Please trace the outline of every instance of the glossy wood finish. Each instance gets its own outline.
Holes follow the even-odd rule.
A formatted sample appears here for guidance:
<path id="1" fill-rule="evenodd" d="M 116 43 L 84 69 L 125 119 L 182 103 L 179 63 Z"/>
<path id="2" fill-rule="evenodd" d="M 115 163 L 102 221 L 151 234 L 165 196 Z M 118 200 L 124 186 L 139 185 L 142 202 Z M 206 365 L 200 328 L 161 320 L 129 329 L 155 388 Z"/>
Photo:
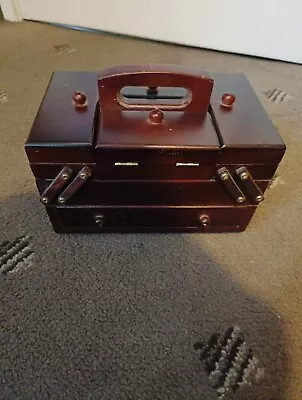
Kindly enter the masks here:
<path id="1" fill-rule="evenodd" d="M 63 206 L 58 205 L 59 191 L 45 207 L 56 232 L 127 232 L 132 231 L 183 232 L 218 232 L 241 231 L 246 228 L 256 208 L 255 189 L 250 182 L 241 183 L 237 171 L 246 168 L 262 197 L 285 152 L 285 145 L 279 135 L 245 76 L 240 74 L 210 74 L 177 66 L 144 65 L 113 68 L 100 72 L 65 71 L 54 73 L 40 107 L 25 145 L 25 150 L 41 196 L 53 182 L 63 168 L 70 168 L 73 174 L 67 184 L 74 183 Z M 85 182 L 79 181 L 78 173 L 85 167 L 89 167 L 89 176 Z M 226 184 L 216 171 L 227 171 L 233 178 Z M 185 88 L 189 94 L 184 103 L 177 88 Z M 241 204 L 236 200 L 242 192 L 244 200 Z M 119 90 L 127 85 L 126 97 Z"/>
<path id="2" fill-rule="evenodd" d="M 48 87 L 37 114 L 26 142 L 25 147 L 29 160 L 36 163 L 43 162 L 93 162 L 93 141 L 95 125 L 95 114 L 98 96 L 96 81 L 96 74 L 88 72 L 58 71 L 53 73 Z M 78 90 L 82 90 L 87 94 L 88 102 L 87 107 L 78 109 L 73 105 L 73 93 Z"/>
<path id="3" fill-rule="evenodd" d="M 285 151 L 285 145 L 283 141 L 266 112 L 246 77 L 242 74 L 218 74 L 213 77 L 215 82 L 211 98 L 211 104 L 213 112 L 215 116 L 223 145 L 223 150 L 221 160 L 222 163 L 233 161 L 244 162 L 261 162 L 265 163 L 274 162 L 279 163 Z M 224 93 L 231 93 L 235 95 L 236 100 L 231 109 L 227 109 L 221 106 L 221 99 Z"/>
<path id="4" fill-rule="evenodd" d="M 162 110 L 168 109 L 172 111 L 176 111 L 180 109 L 184 109 L 186 113 L 193 113 L 202 114 L 207 113 L 213 86 L 213 79 L 207 74 L 185 67 L 177 65 L 129 65 L 121 67 L 115 67 L 104 70 L 98 75 L 98 84 L 100 108 L 105 114 L 108 112 L 120 111 L 126 108 L 129 110 L 152 110 L 154 107 L 147 101 L 140 104 L 133 102 L 133 104 L 126 106 L 119 98 L 120 89 L 126 86 L 168 87 L 182 87 L 188 89 L 190 93 L 190 101 L 185 105 L 164 105 L 159 101 L 156 107 Z"/>
<path id="5" fill-rule="evenodd" d="M 96 142 L 96 149 L 98 152 L 105 148 L 122 149 L 174 149 L 199 150 L 216 149 L 218 152 L 221 148 L 214 125 L 208 112 L 204 115 L 187 113 L 176 111 L 165 111 L 162 123 L 152 125 L 149 121 L 149 111 L 116 111 L 102 114 L 100 121 L 100 127 Z"/>
<path id="6" fill-rule="evenodd" d="M 97 83 L 98 74 L 94 72 L 59 71 L 54 73 L 43 100 L 25 146 L 30 163 L 91 163 L 99 161 L 94 151 L 93 138 L 102 140 L 102 133 L 99 129 L 99 118 L 97 103 L 98 92 Z M 207 122 L 206 126 L 210 133 L 205 141 L 204 132 L 200 131 L 198 146 L 197 120 L 193 118 L 193 132 L 195 129 L 195 143 L 191 143 L 190 152 L 194 148 L 201 158 L 207 157 L 200 152 L 209 148 L 218 150 L 217 136 L 219 140 L 219 164 L 227 163 L 258 164 L 273 164 L 278 165 L 285 153 L 285 145 L 267 115 L 244 75 L 238 74 L 212 74 L 214 85 L 210 103 L 213 111 L 211 121 L 216 123 L 214 135 Z M 150 157 L 154 162 L 154 168 L 160 163 L 189 162 L 182 158 L 188 159 L 189 149 L 185 145 L 187 125 L 183 125 L 182 134 L 176 129 L 179 135 L 170 135 L 174 128 L 166 124 L 162 127 L 145 124 L 146 131 L 142 130 L 140 123 L 131 126 L 137 131 L 128 151 L 133 149 L 131 157 L 138 156 L 141 152 L 144 159 Z M 75 109 L 72 104 L 72 97 L 74 92 L 80 89 L 87 93 L 88 101 L 88 108 L 80 111 Z M 230 111 L 221 109 L 221 94 L 233 88 L 237 100 Z M 166 135 L 166 139 L 159 142 L 153 146 L 154 136 L 160 128 L 160 135 Z M 180 114 L 173 116 L 172 112 L 166 112 L 170 115 L 171 121 L 187 121 L 185 117 L 180 118 Z M 115 154 L 102 152 L 99 164 L 103 164 L 104 158 L 112 158 Z M 108 139 L 108 145 L 117 151 L 118 145 L 114 146 L 116 138 L 112 136 L 112 140 Z M 179 159 L 175 159 L 174 154 L 178 151 L 183 151 L 179 155 Z M 131 124 L 132 116 L 122 121 Z M 165 154 L 161 159 L 153 159 L 159 154 Z M 130 113 L 136 121 L 137 111 Z M 147 121 L 139 116 L 137 122 Z M 119 158 L 125 154 L 115 153 Z M 129 128 L 120 126 L 127 132 Z M 158 148 L 165 143 L 166 148 Z M 134 153 L 135 149 L 139 148 L 140 152 Z M 167 140 L 171 138 L 170 146 Z"/>

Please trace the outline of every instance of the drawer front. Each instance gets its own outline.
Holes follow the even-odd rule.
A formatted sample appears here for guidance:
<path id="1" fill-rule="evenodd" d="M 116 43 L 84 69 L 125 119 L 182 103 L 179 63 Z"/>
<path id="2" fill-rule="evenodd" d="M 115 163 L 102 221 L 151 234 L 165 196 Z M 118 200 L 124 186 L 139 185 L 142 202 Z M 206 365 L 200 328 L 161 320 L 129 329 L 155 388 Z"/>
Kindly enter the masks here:
<path id="1" fill-rule="evenodd" d="M 175 207 L 72 207 L 65 206 L 61 207 L 47 206 L 47 211 L 54 227 L 57 232 L 121 232 L 144 231 L 177 231 L 216 232 L 241 231 L 246 228 L 255 211 L 256 206 L 237 207 L 227 208 Z"/>
<path id="2" fill-rule="evenodd" d="M 249 171 L 255 180 L 270 180 L 273 176 L 278 166 L 277 164 L 214 164 L 208 160 L 203 163 L 194 163 L 193 157 L 190 162 L 176 163 L 169 165 L 158 165 L 156 164 L 148 166 L 123 165 L 123 164 L 115 166 L 113 162 L 106 167 L 104 164 L 86 163 L 34 163 L 30 164 L 31 169 L 36 179 L 54 179 L 60 172 L 63 167 L 70 167 L 75 175 L 86 165 L 92 169 L 92 175 L 94 179 L 105 180 L 209 180 L 215 177 L 217 170 L 225 166 L 231 174 L 234 174 L 236 169 L 244 165 Z"/>
<path id="3" fill-rule="evenodd" d="M 235 199 L 225 188 L 222 183 L 214 180 L 208 181 L 106 181 L 88 180 L 83 186 L 78 189 L 71 198 L 67 201 L 66 205 L 96 206 L 100 205 L 121 206 L 141 205 L 146 206 L 152 205 L 163 206 L 233 206 L 237 204 Z M 41 195 L 50 184 L 51 180 L 39 180 L 37 183 Z M 257 184 L 263 194 L 270 181 L 258 181 Z M 251 204 L 250 199 L 246 197 L 245 205 Z M 53 204 L 57 204 L 55 198 Z"/>

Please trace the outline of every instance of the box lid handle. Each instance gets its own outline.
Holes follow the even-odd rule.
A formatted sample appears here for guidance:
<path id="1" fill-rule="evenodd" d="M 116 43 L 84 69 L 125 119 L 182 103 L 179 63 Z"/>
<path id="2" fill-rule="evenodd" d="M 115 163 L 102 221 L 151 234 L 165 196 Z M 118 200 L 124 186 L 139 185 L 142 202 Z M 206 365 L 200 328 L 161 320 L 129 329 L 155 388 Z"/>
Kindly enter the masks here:
<path id="1" fill-rule="evenodd" d="M 128 65 L 106 69 L 100 72 L 98 76 L 98 83 L 99 103 L 101 111 L 110 110 L 151 110 L 155 108 L 154 104 L 146 99 L 145 101 L 126 103 L 121 94 L 121 89 L 126 86 L 145 86 L 151 88 L 164 87 L 185 88 L 189 94 L 187 101 L 177 104 L 161 104 L 160 102 L 155 106 L 161 110 L 172 111 L 183 110 L 194 113 L 204 113 L 208 111 L 213 85 L 213 81 L 208 74 L 182 66 L 176 65 L 148 64 L 146 65 Z"/>

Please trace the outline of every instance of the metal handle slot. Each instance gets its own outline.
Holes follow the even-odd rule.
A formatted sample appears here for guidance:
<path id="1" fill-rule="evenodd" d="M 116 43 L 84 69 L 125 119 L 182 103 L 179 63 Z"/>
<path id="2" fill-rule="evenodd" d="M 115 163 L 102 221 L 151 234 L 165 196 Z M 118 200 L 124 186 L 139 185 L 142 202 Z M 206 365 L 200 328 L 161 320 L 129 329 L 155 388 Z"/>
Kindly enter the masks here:
<path id="1" fill-rule="evenodd" d="M 122 106 L 126 108 L 130 106 L 150 106 L 151 108 L 156 107 L 162 109 L 170 109 L 168 108 L 177 109 L 184 109 L 190 103 L 192 96 L 191 92 L 188 89 L 179 87 L 136 87 L 126 86 L 119 91 L 117 95 L 117 99 Z"/>
<path id="2" fill-rule="evenodd" d="M 120 94 L 126 99 L 136 99 L 159 100 L 181 100 L 185 101 L 189 97 L 189 93 L 187 89 L 179 87 L 152 87 L 126 86 L 120 89 Z"/>

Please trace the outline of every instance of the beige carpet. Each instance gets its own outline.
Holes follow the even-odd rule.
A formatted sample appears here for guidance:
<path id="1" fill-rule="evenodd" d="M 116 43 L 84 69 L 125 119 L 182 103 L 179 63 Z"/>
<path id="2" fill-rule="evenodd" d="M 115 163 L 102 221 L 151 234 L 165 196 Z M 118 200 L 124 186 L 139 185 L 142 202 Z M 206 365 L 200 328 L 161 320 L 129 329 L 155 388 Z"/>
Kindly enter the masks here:
<path id="1" fill-rule="evenodd" d="M 270 400 L 302 400 L 302 227 L 302 66 L 119 37 L 76 31 L 30 22 L 16 24 L 0 21 L 0 240 L 3 265 L 10 249 L 22 246 L 27 255 L 11 273 L 0 275 L 1 320 L 0 399 L 183 399 L 214 399 L 225 392 L 231 398 Z M 38 199 L 34 182 L 24 154 L 23 146 L 53 69 L 96 70 L 115 65 L 148 62 L 184 64 L 210 71 L 243 72 L 248 77 L 288 147 L 286 155 L 278 171 L 276 179 L 246 232 L 238 234 L 192 235 L 57 235 L 53 233 L 45 212 Z M 228 390 L 223 377 L 215 387 L 204 365 L 193 346 L 197 342 L 210 340 L 211 336 L 236 326 L 258 362 L 256 378 L 249 381 L 245 371 L 240 371 L 250 384 L 240 384 L 238 390 Z M 270 95 L 276 87 L 282 92 Z"/>

